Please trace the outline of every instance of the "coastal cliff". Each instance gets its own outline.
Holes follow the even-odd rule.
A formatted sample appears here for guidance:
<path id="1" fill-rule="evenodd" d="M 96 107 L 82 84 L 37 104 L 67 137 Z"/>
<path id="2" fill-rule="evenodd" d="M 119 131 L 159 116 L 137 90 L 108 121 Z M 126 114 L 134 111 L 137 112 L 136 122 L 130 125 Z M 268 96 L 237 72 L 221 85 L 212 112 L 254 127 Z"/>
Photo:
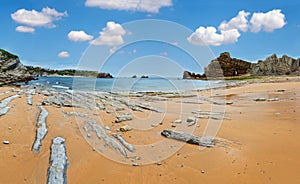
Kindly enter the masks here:
<path id="1" fill-rule="evenodd" d="M 204 69 L 204 74 L 198 74 L 192 73 L 188 71 L 184 71 L 183 75 L 183 79 L 202 79 L 223 77 L 246 76 L 271 76 L 286 75 L 300 75 L 300 59 L 295 59 L 288 56 L 284 55 L 279 59 L 276 54 L 274 54 L 264 60 L 260 60 L 256 63 L 253 63 L 239 59 L 233 58 L 232 59 L 229 52 L 225 52 L 221 53 L 219 57 L 211 61 L 209 65 Z"/>
<path id="2" fill-rule="evenodd" d="M 27 82 L 34 79 L 34 77 L 28 73 L 25 66 L 20 62 L 19 57 L 6 51 L 2 49 L 0 49 L 0 85 L 9 84 L 19 82 Z"/>

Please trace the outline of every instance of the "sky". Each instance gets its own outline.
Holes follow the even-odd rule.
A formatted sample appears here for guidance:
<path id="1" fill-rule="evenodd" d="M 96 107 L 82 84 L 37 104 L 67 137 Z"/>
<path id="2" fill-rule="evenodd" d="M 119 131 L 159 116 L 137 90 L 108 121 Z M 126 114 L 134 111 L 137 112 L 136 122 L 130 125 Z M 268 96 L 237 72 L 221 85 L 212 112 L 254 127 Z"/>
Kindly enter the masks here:
<path id="1" fill-rule="evenodd" d="M 250 1 L 232 0 L 195 1 L 179 0 L 47 0 L 39 1 L 35 0 L 2 0 L 0 7 L 0 48 L 7 50 L 19 56 L 22 63 L 26 65 L 39 66 L 46 68 L 57 69 L 71 68 L 95 70 L 123 76 L 149 74 L 173 76 L 178 76 L 184 70 L 200 73 L 209 62 L 223 52 L 230 52 L 231 56 L 253 62 L 267 57 L 274 53 L 280 56 L 284 54 L 294 57 L 299 58 L 300 39 L 299 35 L 300 31 L 300 2 L 290 0 L 282 1 L 276 0 L 268 1 L 254 0 Z"/>

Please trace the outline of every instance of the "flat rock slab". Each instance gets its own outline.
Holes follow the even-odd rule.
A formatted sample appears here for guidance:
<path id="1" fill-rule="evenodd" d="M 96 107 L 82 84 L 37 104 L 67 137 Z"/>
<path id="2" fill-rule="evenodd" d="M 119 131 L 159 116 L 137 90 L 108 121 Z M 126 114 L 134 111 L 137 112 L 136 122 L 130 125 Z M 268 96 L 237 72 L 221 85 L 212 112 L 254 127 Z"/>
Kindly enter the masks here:
<path id="1" fill-rule="evenodd" d="M 41 111 L 40 112 L 37 123 L 36 124 L 37 129 L 36 132 L 36 138 L 34 143 L 32 147 L 32 151 L 38 153 L 39 153 L 42 143 L 42 141 L 46 135 L 48 131 L 46 125 L 46 119 L 48 116 L 48 111 L 41 106 L 39 107 Z"/>
<path id="2" fill-rule="evenodd" d="M 50 166 L 48 170 L 48 176 L 47 183 L 50 184 L 66 184 L 67 182 L 66 172 L 68 167 L 68 159 L 66 153 L 65 139 L 61 137 L 57 137 L 52 140 L 51 151 L 50 162 Z"/>

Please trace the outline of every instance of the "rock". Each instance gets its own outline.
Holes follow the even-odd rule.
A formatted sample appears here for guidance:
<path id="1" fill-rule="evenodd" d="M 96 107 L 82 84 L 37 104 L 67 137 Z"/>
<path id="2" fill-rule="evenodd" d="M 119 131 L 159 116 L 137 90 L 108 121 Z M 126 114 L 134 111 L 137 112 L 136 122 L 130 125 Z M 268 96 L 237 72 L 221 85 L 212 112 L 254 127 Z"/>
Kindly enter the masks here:
<path id="1" fill-rule="evenodd" d="M 223 77 L 235 76 L 244 75 L 249 73 L 252 65 L 251 63 L 246 61 L 234 58 L 231 58 L 230 53 L 228 52 L 223 52 L 225 53 L 221 53 L 220 56 L 216 59 L 211 61 L 211 63 L 204 69 L 205 71 L 205 75 L 208 77 Z"/>
<path id="2" fill-rule="evenodd" d="M 127 157 L 127 154 L 125 149 L 115 140 L 108 136 L 104 128 L 96 123 L 95 121 L 89 120 L 87 121 L 86 122 L 87 126 L 89 126 L 95 134 L 99 140 L 103 140 L 104 141 L 104 145 L 105 147 L 109 147 L 109 146 L 117 150 L 125 157 Z"/>
<path id="3" fill-rule="evenodd" d="M 131 144 L 124 140 L 124 139 L 121 135 L 117 134 L 112 134 L 112 136 L 118 140 L 128 151 L 133 152 L 135 151 L 135 147 Z"/>
<path id="4" fill-rule="evenodd" d="M 183 75 L 183 79 L 204 79 L 202 80 L 206 79 L 206 75 L 204 74 L 198 74 L 192 73 L 188 71 L 184 71 Z"/>
<path id="5" fill-rule="evenodd" d="M 183 123 L 182 122 L 182 120 L 178 119 L 173 122 L 177 124 Z"/>
<path id="6" fill-rule="evenodd" d="M 194 117 L 188 117 L 186 121 L 189 123 L 190 122 L 196 122 L 198 120 Z"/>
<path id="7" fill-rule="evenodd" d="M 9 144 L 11 143 L 7 140 L 3 141 L 3 144 Z"/>
<path id="8" fill-rule="evenodd" d="M 159 161 L 154 164 L 158 165 L 162 165 L 162 162 Z"/>
<path id="9" fill-rule="evenodd" d="M 284 55 L 280 58 L 278 58 L 276 54 L 273 54 L 273 55 L 267 58 L 266 60 L 262 61 L 258 61 L 258 63 L 252 66 L 251 73 L 253 75 L 288 75 L 292 73 L 297 71 L 299 68 L 300 63 L 300 59 L 295 59 Z"/>
<path id="10" fill-rule="evenodd" d="M 232 105 L 233 103 L 234 102 L 226 101 L 224 102 L 213 102 L 213 104 L 220 105 Z"/>
<path id="11" fill-rule="evenodd" d="M 232 59 L 229 52 L 221 53 L 219 57 L 211 61 L 209 65 L 204 68 L 204 74 L 199 74 L 191 73 L 185 70 L 183 74 L 183 79 L 196 79 L 217 78 L 239 76 L 254 76 L 277 75 L 291 75 L 289 74 L 299 75 L 300 71 L 300 59 L 295 59 L 288 56 L 284 55 L 279 59 L 275 54 L 265 59 L 264 61 L 260 60 L 256 63 L 253 63 L 239 59 L 233 58 Z"/>
<path id="12" fill-rule="evenodd" d="M 151 127 L 156 127 L 160 124 L 151 124 Z"/>
<path id="13" fill-rule="evenodd" d="M 184 142 L 191 144 L 195 144 L 201 146 L 207 147 L 209 148 L 214 146 L 214 141 L 213 139 L 205 138 L 202 139 L 202 138 L 189 134 L 182 132 L 180 132 L 172 130 L 163 130 L 161 133 L 161 135 L 167 138 L 172 139 L 173 139 Z"/>
<path id="14" fill-rule="evenodd" d="M 277 98 L 269 98 L 271 99 L 267 99 L 267 101 L 279 101 L 281 99 Z"/>
<path id="15" fill-rule="evenodd" d="M 0 116 L 4 115 L 12 108 L 7 105 L 13 100 L 21 96 L 17 95 L 19 94 L 14 94 L 16 95 L 13 95 L 9 97 L 6 98 L 0 102 Z"/>
<path id="16" fill-rule="evenodd" d="M 127 121 L 131 121 L 133 119 L 132 115 L 128 114 L 123 114 L 125 115 L 121 115 L 117 116 L 117 120 L 115 122 L 117 123 Z"/>
<path id="17" fill-rule="evenodd" d="M 47 183 L 50 184 L 66 184 L 67 182 L 66 172 L 68 167 L 68 159 L 66 153 L 65 139 L 60 137 L 57 137 L 52 140 L 51 151 L 50 162 L 50 166 L 48 170 L 48 176 Z"/>
<path id="18" fill-rule="evenodd" d="M 134 162 L 133 164 L 132 162 L 132 166 L 139 166 L 139 164 Z"/>
<path id="19" fill-rule="evenodd" d="M 6 51 L 2 49 L 0 49 L 0 85 L 7 84 L 9 84 L 19 82 L 27 82 L 34 79 L 34 77 L 30 74 L 27 71 L 25 66 L 20 62 L 19 57 Z"/>
<path id="20" fill-rule="evenodd" d="M 106 130 L 111 130 L 110 127 L 106 126 L 102 127 Z"/>
<path id="21" fill-rule="evenodd" d="M 118 129 L 122 132 L 125 132 L 133 130 L 132 129 L 130 126 L 126 125 L 123 126 Z"/>
<path id="22" fill-rule="evenodd" d="M 257 98 L 255 99 L 253 100 L 258 102 L 259 101 L 267 101 L 267 99 L 265 98 Z"/>
<path id="23" fill-rule="evenodd" d="M 107 73 L 98 73 L 97 78 L 113 78 L 113 76 L 111 74 Z"/>
<path id="24" fill-rule="evenodd" d="M 285 92 L 285 90 L 284 89 L 281 89 L 277 90 L 277 92 Z"/>
<path id="25" fill-rule="evenodd" d="M 40 112 L 37 123 L 36 124 L 37 129 L 36 130 L 36 137 L 35 142 L 34 142 L 32 147 L 32 151 L 36 153 L 40 153 L 39 152 L 42 145 L 42 141 L 46 135 L 48 131 L 47 128 L 46 123 L 46 119 L 48 116 L 48 111 L 41 106 L 39 107 L 41 111 Z"/>

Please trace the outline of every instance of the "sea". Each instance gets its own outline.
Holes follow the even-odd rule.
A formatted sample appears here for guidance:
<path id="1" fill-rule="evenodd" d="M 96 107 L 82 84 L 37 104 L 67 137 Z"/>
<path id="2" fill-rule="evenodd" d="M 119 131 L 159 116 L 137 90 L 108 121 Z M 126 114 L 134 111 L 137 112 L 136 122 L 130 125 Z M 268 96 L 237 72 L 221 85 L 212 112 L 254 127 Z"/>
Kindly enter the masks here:
<path id="1" fill-rule="evenodd" d="M 181 92 L 201 90 L 220 87 L 224 86 L 224 82 L 217 80 L 212 81 L 194 80 L 190 80 L 171 78 L 96 78 L 64 77 L 38 77 L 38 80 L 30 81 L 27 85 L 42 85 L 46 87 L 56 88 L 60 90 L 69 90 L 69 89 L 85 91 L 110 92 Z"/>

